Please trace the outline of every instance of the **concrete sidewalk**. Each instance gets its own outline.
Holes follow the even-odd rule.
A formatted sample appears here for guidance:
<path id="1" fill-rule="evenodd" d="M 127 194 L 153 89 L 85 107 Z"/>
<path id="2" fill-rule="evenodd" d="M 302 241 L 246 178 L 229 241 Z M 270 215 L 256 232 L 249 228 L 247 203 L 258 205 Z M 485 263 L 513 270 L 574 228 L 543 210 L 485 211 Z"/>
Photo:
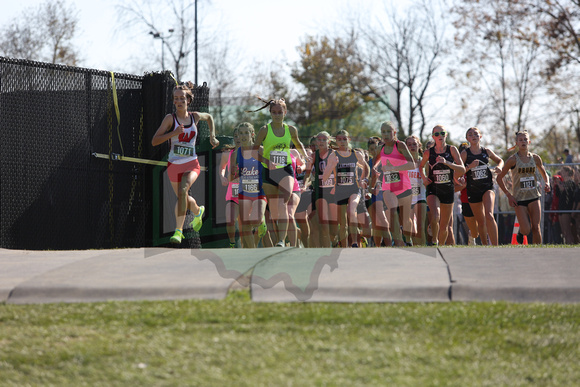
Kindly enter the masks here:
<path id="1" fill-rule="evenodd" d="M 85 302 L 119 300 L 221 299 L 234 287 L 249 286 L 254 301 L 278 302 L 432 302 L 504 300 L 515 302 L 580 302 L 580 248 L 457 248 L 296 249 L 292 248 L 246 249 L 206 249 L 196 250 L 157 248 L 71 251 L 25 251 L 0 249 L 0 302 L 17 303 Z"/>

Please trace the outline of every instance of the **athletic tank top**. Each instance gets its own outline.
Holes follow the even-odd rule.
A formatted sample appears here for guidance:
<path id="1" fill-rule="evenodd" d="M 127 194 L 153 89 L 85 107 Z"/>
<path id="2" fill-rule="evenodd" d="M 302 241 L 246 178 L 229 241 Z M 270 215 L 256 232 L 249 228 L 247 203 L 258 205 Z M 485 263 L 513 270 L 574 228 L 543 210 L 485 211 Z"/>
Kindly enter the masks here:
<path id="1" fill-rule="evenodd" d="M 466 175 L 467 189 L 468 193 L 473 192 L 483 192 L 493 188 L 493 179 L 491 171 L 489 168 L 489 156 L 486 149 L 482 147 L 480 154 L 474 155 L 468 147 L 466 150 L 467 158 L 466 156 L 465 166 L 470 165 L 473 161 L 478 160 L 479 162 L 478 166 L 468 171 Z"/>
<path id="2" fill-rule="evenodd" d="M 392 192 L 397 195 L 412 188 L 408 173 L 407 171 L 390 171 L 383 174 L 383 178 L 382 189 L 383 191 L 387 190 Z M 388 159 L 393 166 L 399 166 L 407 164 L 408 160 L 398 151 L 399 140 L 394 142 L 392 152 L 388 154 L 385 153 L 385 147 L 383 146 L 380 152 L 380 156 L 381 166 L 385 166 Z"/>
<path id="3" fill-rule="evenodd" d="M 256 158 L 252 157 L 247 159 L 243 157 L 243 152 L 240 146 L 237 154 L 239 173 L 239 195 L 242 195 L 246 197 L 256 197 L 264 195 L 262 187 L 262 165 Z"/>
<path id="4" fill-rule="evenodd" d="M 358 186 L 357 173 L 356 174 L 358 160 L 354 151 L 349 150 L 350 154 L 345 157 L 341 155 L 337 150 L 336 155 L 338 158 L 338 162 L 336 168 L 336 179 L 337 187 L 345 187 Z"/>
<path id="5" fill-rule="evenodd" d="M 536 176 L 536 165 L 534 159 L 534 154 L 528 152 L 529 160 L 526 164 L 522 161 L 518 153 L 515 154 L 516 164 L 512 169 L 513 195 L 517 201 L 523 201 L 535 199 L 541 196 L 538 182 Z"/>
<path id="6" fill-rule="evenodd" d="M 226 201 L 227 201 L 231 200 L 237 203 L 238 201 L 239 182 L 230 181 L 227 188 L 226 199 L 225 197 Z M 229 152 L 226 170 L 228 171 L 227 173 L 229 174 L 231 170 L 231 157 L 235 149 L 231 149 Z M 238 172 L 235 176 L 239 176 Z"/>
<path id="7" fill-rule="evenodd" d="M 194 122 L 193 116 L 189 111 L 188 114 L 191 120 L 191 124 L 186 126 L 184 124 L 184 132 L 178 136 L 171 137 L 170 142 L 170 152 L 168 157 L 168 161 L 174 164 L 183 164 L 197 159 L 197 156 L 195 148 L 195 144 L 198 131 Z M 173 130 L 180 125 L 175 114 L 173 114 L 174 123 Z"/>
<path id="8" fill-rule="evenodd" d="M 299 192 L 301 191 L 301 187 L 298 181 L 297 175 L 296 173 L 297 165 L 296 156 L 295 158 L 294 154 L 290 153 L 292 163 L 294 180 L 293 192 Z"/>
<path id="9" fill-rule="evenodd" d="M 444 152 L 439 154 L 435 152 L 435 147 L 429 148 L 429 178 L 432 182 L 431 184 L 435 185 L 436 189 L 441 192 L 454 192 L 454 181 L 453 183 L 454 172 L 451 168 L 441 163 L 436 162 L 437 157 L 441 156 L 450 162 L 454 162 L 454 160 L 450 150 L 450 145 L 447 145 Z"/>
<path id="10" fill-rule="evenodd" d="M 426 189 L 420 176 L 419 167 L 415 168 L 406 172 L 408 172 L 409 179 L 411 183 L 412 195 L 413 195 L 412 200 L 412 204 L 416 204 L 417 202 L 422 200 L 426 200 Z"/>
<path id="11" fill-rule="evenodd" d="M 291 136 L 289 128 L 287 124 L 283 124 L 284 130 L 284 134 L 282 137 L 278 137 L 274 134 L 270 122 L 267 126 L 267 133 L 262 144 L 264 152 L 263 154 L 265 158 L 269 160 L 276 165 L 276 168 L 282 168 L 291 163 L 291 154 L 290 150 Z M 268 168 L 268 163 L 262 163 L 264 167 Z"/>
<path id="12" fill-rule="evenodd" d="M 328 179 L 323 181 L 322 177 L 326 168 L 328 158 L 332 153 L 334 151 L 329 149 L 325 158 L 321 158 L 320 154 L 318 149 L 315 154 L 314 173 L 314 188 L 332 188 L 335 184 L 335 174 L 333 171 Z"/>
<path id="13" fill-rule="evenodd" d="M 376 180 L 375 186 L 371 187 L 370 185 L 368 188 L 369 191 L 375 188 L 378 184 L 382 184 L 382 171 L 379 170 L 379 173 Z M 369 178 L 369 185 L 372 178 L 372 174 L 376 172 L 373 172 L 374 163 L 374 159 L 373 158 L 369 158 L 369 162 L 368 162 L 371 175 Z M 373 193 L 371 193 L 371 198 L 374 200 L 377 196 Z"/>

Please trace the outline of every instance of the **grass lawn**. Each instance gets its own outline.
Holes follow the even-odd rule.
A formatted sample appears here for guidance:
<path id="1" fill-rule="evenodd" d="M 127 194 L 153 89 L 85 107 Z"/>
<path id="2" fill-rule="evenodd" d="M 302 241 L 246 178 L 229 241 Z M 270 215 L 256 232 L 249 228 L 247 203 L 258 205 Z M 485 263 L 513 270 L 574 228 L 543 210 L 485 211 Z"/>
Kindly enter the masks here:
<path id="1" fill-rule="evenodd" d="M 122 385 L 275 386 L 336 385 L 341 386 L 398 385 L 516 386 L 520 385 L 565 386 L 577 385 L 580 380 L 580 305 L 485 303 L 461 303 L 339 304 L 317 303 L 269 304 L 251 302 L 247 292 L 237 291 L 223 301 L 120 302 L 74 304 L 14 305 L 0 304 L 0 385 Z"/>

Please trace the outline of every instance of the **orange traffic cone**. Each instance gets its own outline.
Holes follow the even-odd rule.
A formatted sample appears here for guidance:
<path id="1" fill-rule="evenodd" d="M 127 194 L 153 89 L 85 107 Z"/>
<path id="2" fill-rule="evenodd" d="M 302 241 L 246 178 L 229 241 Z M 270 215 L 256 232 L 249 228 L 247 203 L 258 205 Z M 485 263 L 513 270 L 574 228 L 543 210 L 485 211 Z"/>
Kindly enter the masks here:
<path id="1" fill-rule="evenodd" d="M 521 243 L 518 243 L 517 238 L 517 234 L 519 233 L 519 229 L 520 227 L 516 217 L 514 224 L 513 232 L 512 237 L 511 244 L 514 245 L 518 245 Z M 528 245 L 527 235 L 523 235 L 523 245 Z"/>

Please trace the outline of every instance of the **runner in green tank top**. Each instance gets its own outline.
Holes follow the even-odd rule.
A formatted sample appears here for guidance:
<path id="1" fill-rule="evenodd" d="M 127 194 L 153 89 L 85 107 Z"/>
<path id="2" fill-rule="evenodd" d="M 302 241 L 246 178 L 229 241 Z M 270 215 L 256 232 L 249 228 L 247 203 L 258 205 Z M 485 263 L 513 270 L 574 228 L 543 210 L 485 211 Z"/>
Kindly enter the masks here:
<path id="1" fill-rule="evenodd" d="M 284 247 L 288 229 L 289 218 L 287 205 L 292 194 L 294 182 L 292 164 L 290 154 L 290 142 L 294 143 L 298 151 L 306 158 L 306 153 L 303 145 L 299 139 L 296 127 L 284 123 L 284 119 L 287 113 L 287 107 L 284 99 L 279 99 L 266 101 L 258 97 L 265 105 L 256 111 L 269 107 L 272 121 L 260 129 L 256 137 L 255 146 L 257 150 L 262 145 L 264 149 L 264 158 L 269 161 L 264 162 L 263 188 L 268 201 L 268 205 L 272 219 L 277 224 L 278 240 L 277 246 Z"/>
<path id="2" fill-rule="evenodd" d="M 539 183 L 537 180 L 537 172 L 539 172 L 545 183 L 544 191 L 549 192 L 550 188 L 549 180 L 540 156 L 529 152 L 528 148 L 530 143 L 529 137 L 527 131 L 516 132 L 516 145 L 518 152 L 509 157 L 502 170 L 496 178 L 498 185 L 508 198 L 510 206 L 514 207 L 520 228 L 518 235 L 518 243 L 523 239 L 523 235 L 528 235 L 531 231 L 533 234 L 533 244 L 542 244 L 542 237 L 540 225 L 541 217 L 541 209 Z M 503 179 L 508 172 L 511 171 L 514 194 L 510 193 L 505 186 Z"/>

